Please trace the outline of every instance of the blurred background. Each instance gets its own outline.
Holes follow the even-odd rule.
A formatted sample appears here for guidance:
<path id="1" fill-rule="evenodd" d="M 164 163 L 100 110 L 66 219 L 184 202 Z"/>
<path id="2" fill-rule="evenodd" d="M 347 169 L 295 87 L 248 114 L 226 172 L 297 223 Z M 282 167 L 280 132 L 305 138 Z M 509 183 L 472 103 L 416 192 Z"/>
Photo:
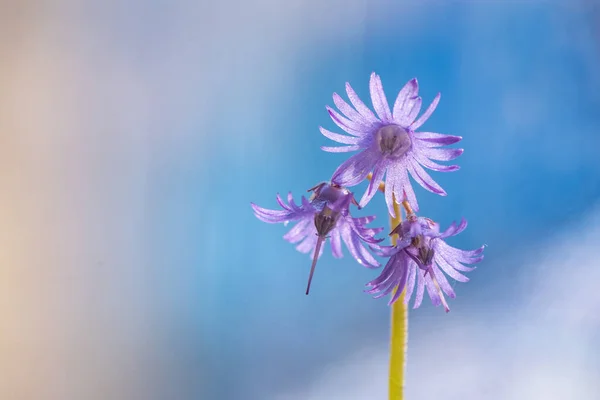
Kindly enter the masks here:
<path id="1" fill-rule="evenodd" d="M 405 82 L 417 76 L 425 104 L 441 91 L 441 104 L 422 130 L 464 136 L 460 172 L 431 174 L 450 194 L 444 199 L 416 188 L 422 213 L 445 224 L 465 216 L 470 228 L 449 243 L 467 249 L 487 244 L 486 258 L 466 284 L 457 283 L 449 315 L 429 302 L 410 314 L 407 399 L 600 399 L 600 68 L 600 1 L 559 1 L 249 0 L 55 1 L 5 0 L 0 5 L 0 400 L 205 400 L 386 399 L 389 310 L 384 299 L 373 300 L 361 290 L 378 272 L 363 269 L 348 256 L 336 261 L 327 251 L 318 264 L 310 296 L 303 295 L 311 261 L 280 238 L 288 229 L 259 222 L 252 214 L 249 202 L 274 209 L 276 192 L 301 194 L 329 176 L 346 155 L 322 153 L 318 146 L 332 144 L 318 132 L 319 125 L 338 132 L 324 109 L 334 91 L 342 94 L 348 80 L 368 104 L 368 80 L 372 70 L 380 74 L 390 102 Z M 364 213 L 380 215 L 373 225 L 388 226 L 383 198 L 377 196 Z"/>

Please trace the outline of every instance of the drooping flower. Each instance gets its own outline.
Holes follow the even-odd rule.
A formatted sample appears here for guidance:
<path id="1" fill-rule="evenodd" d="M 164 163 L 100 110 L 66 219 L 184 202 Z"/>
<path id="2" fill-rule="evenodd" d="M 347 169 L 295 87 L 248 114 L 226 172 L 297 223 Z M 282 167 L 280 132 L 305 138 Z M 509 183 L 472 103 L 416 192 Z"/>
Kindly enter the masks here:
<path id="1" fill-rule="evenodd" d="M 448 245 L 443 239 L 460 234 L 467 226 L 467 222 L 464 218 L 458 226 L 454 223 L 445 231 L 440 233 L 438 224 L 427 218 L 419 217 L 412 214 L 390 233 L 399 235 L 397 245 L 392 247 L 384 246 L 376 246 L 379 254 L 389 259 L 380 276 L 367 284 L 367 293 L 376 294 L 375 298 L 382 297 L 396 290 L 389 303 L 390 305 L 398 299 L 402 291 L 406 287 L 405 301 L 407 305 L 416 285 L 416 296 L 413 308 L 418 308 L 422 301 L 425 287 L 435 307 L 443 304 L 447 313 L 449 309 L 444 294 L 455 299 L 455 292 L 444 274 L 460 282 L 467 282 L 469 279 L 458 271 L 467 272 L 472 270 L 476 267 L 468 267 L 462 264 L 474 264 L 479 262 L 484 258 L 483 254 L 484 246 L 472 251 L 461 250 Z"/>
<path id="2" fill-rule="evenodd" d="M 364 207 L 376 193 L 377 187 L 387 171 L 385 197 L 389 212 L 394 217 L 393 197 L 399 203 L 406 199 L 415 211 L 418 211 L 418 204 L 408 174 L 425 189 L 443 196 L 447 193 L 437 184 L 423 168 L 444 172 L 455 171 L 460 168 L 456 165 L 441 165 L 431 160 L 446 161 L 453 160 L 462 154 L 463 149 L 439 147 L 457 143 L 462 137 L 437 133 L 417 131 L 433 113 L 440 99 L 439 93 L 423 114 L 416 120 L 421 108 L 422 99 L 418 95 L 418 83 L 416 78 L 409 81 L 400 91 L 391 111 L 384 93 L 380 77 L 373 72 L 370 79 L 370 93 L 376 116 L 360 99 L 350 85 L 346 82 L 346 91 L 352 106 L 345 102 L 337 93 L 332 94 L 334 103 L 345 117 L 328 106 L 327 110 L 334 123 L 351 136 L 334 133 L 320 127 L 321 132 L 325 137 L 347 146 L 337 147 L 322 147 L 324 151 L 333 152 L 361 151 L 342 163 L 333 174 L 332 182 L 345 187 L 352 187 L 362 182 L 369 173 L 373 171 L 373 177 L 367 190 L 360 201 L 360 206 Z"/>
<path id="3" fill-rule="evenodd" d="M 317 261 L 323 251 L 322 245 L 326 239 L 330 237 L 331 249 L 334 257 L 339 258 L 343 257 L 341 243 L 342 240 L 352 255 L 361 265 L 374 269 L 380 265 L 365 247 L 365 243 L 372 245 L 379 243 L 382 239 L 377 239 L 373 237 L 384 229 L 382 228 L 368 228 L 364 226 L 374 220 L 374 216 L 354 218 L 350 215 L 349 208 L 351 203 L 357 204 L 352 193 L 345 188 L 324 182 L 308 190 L 314 192 L 309 201 L 302 195 L 301 205 L 296 205 L 290 192 L 287 199 L 288 205 L 277 194 L 277 201 L 283 210 L 271 210 L 263 208 L 251 203 L 252 207 L 257 218 L 264 222 L 271 223 L 287 223 L 292 221 L 297 223 L 283 238 L 292 243 L 299 243 L 296 248 L 300 252 L 311 254 L 312 262 L 306 293 L 309 293 L 312 278 Z"/>

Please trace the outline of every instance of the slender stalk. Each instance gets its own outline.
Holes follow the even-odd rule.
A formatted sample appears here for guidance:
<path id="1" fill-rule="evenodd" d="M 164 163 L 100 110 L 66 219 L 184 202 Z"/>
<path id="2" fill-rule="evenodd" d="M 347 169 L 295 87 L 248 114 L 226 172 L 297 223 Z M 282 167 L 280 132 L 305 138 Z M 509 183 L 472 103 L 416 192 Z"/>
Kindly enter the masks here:
<path id="1" fill-rule="evenodd" d="M 408 333 L 408 313 L 407 306 L 404 302 L 406 292 L 405 288 L 398 300 L 392 305 L 391 318 L 390 349 L 389 384 L 389 400 L 404 400 L 405 373 Z M 400 206 L 396 201 L 395 196 L 393 197 L 395 218 L 390 215 L 390 224 L 391 230 L 395 229 L 402 221 L 402 216 Z M 412 209 L 407 201 L 401 202 L 407 214 L 412 214 Z M 395 233 L 391 238 L 392 245 L 396 245 L 398 237 Z M 377 189 L 385 193 L 385 183 L 380 183 Z M 367 176 L 368 181 L 372 179 L 372 173 Z M 392 296 L 396 293 L 394 289 Z"/>
<path id="2" fill-rule="evenodd" d="M 398 300 L 392 305 L 391 318 L 390 353 L 389 380 L 389 400 L 404 400 L 405 372 L 408 332 L 408 313 L 407 306 L 404 302 L 406 289 L 403 292 Z M 392 230 L 402 222 L 402 218 L 400 208 L 398 204 L 394 202 L 394 211 L 397 217 L 393 218 L 390 214 L 390 225 Z M 393 245 L 396 245 L 398 235 L 394 234 L 391 239 Z"/>

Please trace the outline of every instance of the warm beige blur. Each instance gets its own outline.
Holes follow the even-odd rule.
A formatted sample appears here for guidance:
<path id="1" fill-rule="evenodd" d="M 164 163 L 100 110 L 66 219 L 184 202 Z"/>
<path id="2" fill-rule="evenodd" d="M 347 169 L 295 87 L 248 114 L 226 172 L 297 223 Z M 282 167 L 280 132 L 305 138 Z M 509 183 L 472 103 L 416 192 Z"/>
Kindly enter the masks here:
<path id="1" fill-rule="evenodd" d="M 146 398 L 140 377 L 150 381 L 154 371 L 149 333 L 151 329 L 145 297 L 149 292 L 135 276 L 145 267 L 138 251 L 142 230 L 145 155 L 141 121 L 144 117 L 143 88 L 135 72 L 118 54 L 91 52 L 60 16 L 61 7 L 34 7 L 33 2 L 15 1 L 0 9 L 0 209 L 0 399 L 12 400 L 125 399 Z"/>
<path id="2" fill-rule="evenodd" d="M 339 40 L 340 35 L 360 37 L 366 2 L 357 0 L 340 8 L 338 0 L 283 1 L 273 0 L 206 2 L 172 2 L 68 1 L 3 0 L 0 11 L 0 400 L 137 400 L 195 398 L 194 391 L 202 391 L 205 363 L 199 359 L 203 343 L 198 337 L 191 369 L 173 354 L 179 340 L 170 333 L 169 317 L 178 307 L 157 299 L 157 276 L 148 263 L 153 213 L 160 212 L 148 206 L 151 180 L 157 156 L 180 158 L 183 148 L 197 161 L 208 145 L 199 136 L 208 131 L 201 126 L 231 102 L 231 92 L 245 117 L 230 151 L 246 155 L 253 146 L 264 147 L 260 116 L 272 111 L 261 105 L 284 79 L 294 80 L 294 54 L 311 46 L 303 40 Z M 179 125 L 189 123 L 193 115 L 193 129 L 180 129 Z M 177 292 L 178 287 L 167 287 L 164 292 Z"/>

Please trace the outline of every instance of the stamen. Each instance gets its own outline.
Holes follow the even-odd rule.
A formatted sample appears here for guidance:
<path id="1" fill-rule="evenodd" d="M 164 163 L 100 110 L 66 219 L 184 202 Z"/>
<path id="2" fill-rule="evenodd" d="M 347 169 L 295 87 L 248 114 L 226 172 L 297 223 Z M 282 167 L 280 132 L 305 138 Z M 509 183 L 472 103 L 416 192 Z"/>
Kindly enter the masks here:
<path id="1" fill-rule="evenodd" d="M 403 199 L 402 204 L 406 212 L 407 216 L 410 215 L 414 214 L 414 213 L 408 201 Z"/>

